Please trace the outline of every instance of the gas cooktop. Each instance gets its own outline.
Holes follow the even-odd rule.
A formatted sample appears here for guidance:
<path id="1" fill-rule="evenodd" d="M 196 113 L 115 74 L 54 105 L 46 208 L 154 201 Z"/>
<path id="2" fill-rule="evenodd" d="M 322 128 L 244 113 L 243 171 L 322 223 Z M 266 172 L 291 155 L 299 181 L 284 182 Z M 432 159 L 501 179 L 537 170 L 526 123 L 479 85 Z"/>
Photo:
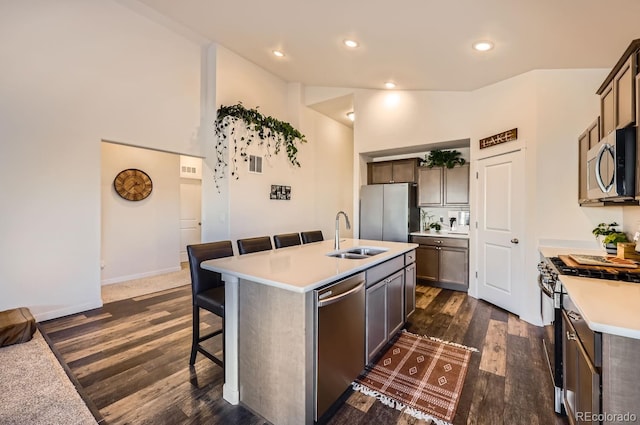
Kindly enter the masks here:
<path id="1" fill-rule="evenodd" d="M 558 274 L 599 279 L 615 280 L 620 281 L 636 283 L 640 283 L 640 273 L 636 272 L 631 272 L 623 270 L 615 270 L 611 269 L 603 270 L 587 268 L 567 266 L 559 257 L 549 257 L 548 259 L 557 271 Z"/>

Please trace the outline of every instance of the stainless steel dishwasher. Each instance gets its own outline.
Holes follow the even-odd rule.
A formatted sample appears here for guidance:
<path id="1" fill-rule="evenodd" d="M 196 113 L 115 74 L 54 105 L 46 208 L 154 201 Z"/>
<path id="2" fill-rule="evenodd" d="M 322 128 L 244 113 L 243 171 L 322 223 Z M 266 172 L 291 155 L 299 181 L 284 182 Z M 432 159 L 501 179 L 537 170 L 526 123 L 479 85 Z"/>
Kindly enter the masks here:
<path id="1" fill-rule="evenodd" d="M 360 273 L 315 291 L 315 355 L 314 393 L 315 403 L 314 419 L 318 421 L 349 386 L 354 379 L 362 372 L 365 366 L 365 273 Z"/>

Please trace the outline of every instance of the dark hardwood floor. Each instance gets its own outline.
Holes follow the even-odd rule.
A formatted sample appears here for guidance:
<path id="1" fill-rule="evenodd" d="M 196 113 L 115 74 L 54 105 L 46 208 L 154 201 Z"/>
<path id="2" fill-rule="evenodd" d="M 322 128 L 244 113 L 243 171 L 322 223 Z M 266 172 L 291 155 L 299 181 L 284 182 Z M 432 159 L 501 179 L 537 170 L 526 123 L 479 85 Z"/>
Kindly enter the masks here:
<path id="1" fill-rule="evenodd" d="M 41 328 L 77 379 L 86 397 L 101 414 L 104 424 L 264 424 L 268 423 L 241 406 L 233 406 L 222 399 L 223 370 L 199 354 L 194 369 L 188 366 L 191 338 L 191 302 L 190 286 L 106 304 L 103 308 L 42 323 Z M 417 285 L 417 308 L 406 328 L 413 333 L 431 336 L 477 348 L 479 352 L 473 354 L 453 424 L 567 424 L 566 419 L 556 416 L 553 411 L 552 386 L 541 343 L 543 329 L 522 322 L 512 315 L 483 301 L 479 301 L 463 293 Z M 426 424 L 357 392 L 353 392 L 328 423 L 333 425 L 396 424 Z M 219 318 L 206 314 L 206 326 L 219 327 Z"/>

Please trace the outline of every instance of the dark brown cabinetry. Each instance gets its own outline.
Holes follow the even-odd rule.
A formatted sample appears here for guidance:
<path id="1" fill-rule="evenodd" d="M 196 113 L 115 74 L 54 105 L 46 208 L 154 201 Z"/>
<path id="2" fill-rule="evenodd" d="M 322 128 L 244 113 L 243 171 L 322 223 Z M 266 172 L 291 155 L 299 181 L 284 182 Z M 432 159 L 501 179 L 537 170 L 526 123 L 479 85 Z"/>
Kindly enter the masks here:
<path id="1" fill-rule="evenodd" d="M 600 139 L 604 137 L 617 128 L 623 128 L 636 122 L 636 78 L 638 67 L 638 53 L 640 50 L 640 38 L 632 42 L 619 60 L 596 93 L 600 96 L 600 106 L 601 126 Z"/>
<path id="2" fill-rule="evenodd" d="M 367 178 L 368 184 L 404 183 L 413 183 L 417 182 L 417 169 L 421 158 L 410 158 L 406 159 L 388 161 L 372 162 L 368 163 L 368 174 Z"/>
<path id="3" fill-rule="evenodd" d="M 419 206 L 445 206 L 468 205 L 469 201 L 469 164 L 464 165 L 451 168 L 441 167 L 420 167 L 418 170 L 418 202 Z"/>
<path id="4" fill-rule="evenodd" d="M 578 200 L 581 205 L 588 202 L 587 183 L 587 153 L 589 149 L 597 144 L 599 140 L 600 130 L 600 118 L 598 117 L 579 137 L 579 161 L 578 165 L 579 173 L 579 183 Z"/>
<path id="5" fill-rule="evenodd" d="M 412 236 L 411 241 L 420 244 L 416 250 L 416 279 L 434 286 L 463 291 L 468 291 L 468 240 L 466 239 L 433 237 L 429 236 Z"/>

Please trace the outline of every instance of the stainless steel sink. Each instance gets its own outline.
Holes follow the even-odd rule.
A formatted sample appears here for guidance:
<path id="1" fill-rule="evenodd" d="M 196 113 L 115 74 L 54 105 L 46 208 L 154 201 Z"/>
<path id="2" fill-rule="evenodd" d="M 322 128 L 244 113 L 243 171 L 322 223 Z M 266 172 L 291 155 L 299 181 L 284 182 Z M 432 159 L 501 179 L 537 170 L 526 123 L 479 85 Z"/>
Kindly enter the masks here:
<path id="1" fill-rule="evenodd" d="M 362 255 L 369 256 L 373 256 L 384 252 L 388 250 L 387 249 L 368 247 L 358 247 L 350 249 L 346 252 Z"/>
<path id="2" fill-rule="evenodd" d="M 333 253 L 327 254 L 328 256 L 333 257 L 345 259 L 364 259 L 369 257 L 369 256 L 361 254 L 349 252 L 339 252 L 337 253 Z"/>
<path id="3" fill-rule="evenodd" d="M 389 250 L 385 248 L 367 247 L 355 247 L 340 251 L 336 251 L 328 253 L 327 256 L 338 258 L 349 259 L 364 259 L 384 252 Z"/>

